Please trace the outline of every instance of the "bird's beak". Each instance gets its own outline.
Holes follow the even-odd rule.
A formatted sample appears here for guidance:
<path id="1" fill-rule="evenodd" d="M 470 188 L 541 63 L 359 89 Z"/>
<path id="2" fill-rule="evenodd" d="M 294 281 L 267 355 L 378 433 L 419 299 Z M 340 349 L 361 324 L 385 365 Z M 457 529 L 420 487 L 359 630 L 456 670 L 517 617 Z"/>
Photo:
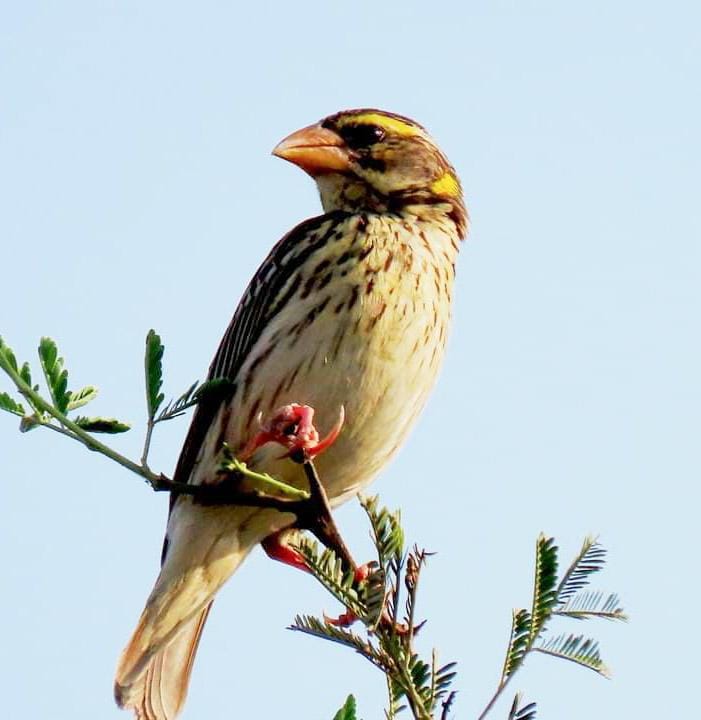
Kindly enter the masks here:
<path id="1" fill-rule="evenodd" d="M 350 167 L 348 155 L 341 137 L 333 131 L 316 124 L 297 131 L 288 136 L 274 148 L 273 155 L 295 164 L 313 177 L 329 173 L 348 171 Z"/>

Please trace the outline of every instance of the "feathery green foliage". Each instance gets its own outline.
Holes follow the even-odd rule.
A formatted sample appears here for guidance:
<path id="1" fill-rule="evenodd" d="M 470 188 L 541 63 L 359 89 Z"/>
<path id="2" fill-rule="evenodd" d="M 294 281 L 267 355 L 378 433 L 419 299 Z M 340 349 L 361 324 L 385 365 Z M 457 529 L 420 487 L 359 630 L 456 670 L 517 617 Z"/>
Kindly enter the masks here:
<path id="1" fill-rule="evenodd" d="M 189 409 L 206 399 L 218 394 L 226 392 L 232 385 L 231 381 L 225 378 L 216 378 L 202 383 L 194 382 L 186 391 L 176 398 L 169 401 L 160 411 L 154 419 L 154 423 L 166 421 L 181 416 Z"/>
<path id="2" fill-rule="evenodd" d="M 38 350 L 41 364 L 48 388 L 55 407 L 62 413 L 66 413 L 72 394 L 67 390 L 68 374 L 64 366 L 64 359 L 58 355 L 58 349 L 56 343 L 50 338 L 42 336 Z"/>
<path id="3" fill-rule="evenodd" d="M 200 387 L 198 382 L 196 381 L 181 395 L 177 398 L 169 401 L 154 420 L 154 422 L 160 422 L 178 417 L 185 413 L 187 409 L 197 404 L 198 400 L 198 395 Z"/>
<path id="4" fill-rule="evenodd" d="M 330 549 L 326 548 L 320 552 L 318 543 L 307 537 L 302 537 L 296 547 L 300 553 L 311 572 L 326 589 L 331 594 L 345 607 L 360 619 L 365 619 L 367 615 L 367 608 L 363 601 L 362 594 L 355 580 L 353 570 L 344 570 L 342 560 Z"/>
<path id="5" fill-rule="evenodd" d="M 308 635 L 324 639 L 351 648 L 364 657 L 374 665 L 385 672 L 389 665 L 390 661 L 382 652 L 371 643 L 358 635 L 344 628 L 335 626 L 325 621 L 309 615 L 297 615 L 289 629 Z"/>
<path id="6" fill-rule="evenodd" d="M 569 598 L 566 603 L 560 605 L 552 614 L 577 619 L 587 619 L 596 618 L 626 621 L 627 617 L 621 605 L 619 596 L 613 592 L 607 595 L 599 591 L 583 591 Z"/>
<path id="7" fill-rule="evenodd" d="M 548 639 L 543 639 L 548 620 L 556 616 L 575 619 L 601 618 L 611 620 L 627 620 L 618 595 L 581 591 L 589 582 L 591 574 L 601 571 L 605 563 L 605 550 L 591 537 L 586 538 L 581 549 L 558 583 L 557 579 L 558 549 L 553 538 L 549 538 L 541 534 L 537 540 L 532 608 L 530 612 L 526 610 L 513 611 L 511 632 L 501 676 L 496 690 L 478 720 L 485 718 L 515 673 L 520 668 L 528 654 L 534 651 L 574 662 L 604 675 L 608 675 L 608 670 L 601 659 L 597 641 L 581 636 L 561 635 Z M 518 720 L 527 720 L 535 716 L 535 705 L 523 708 L 520 716 L 516 699 L 511 711 Z"/>
<path id="8" fill-rule="evenodd" d="M 25 415 L 26 412 L 22 404 L 14 400 L 10 395 L 5 392 L 0 392 L 0 409 L 1 409 L 21 417 Z"/>
<path id="9" fill-rule="evenodd" d="M 368 578 L 359 584 L 352 573 L 344 570 L 338 557 L 328 549 L 320 553 L 316 542 L 304 538 L 297 546 L 311 572 L 365 627 L 367 638 L 335 625 L 327 619 L 322 620 L 306 615 L 297 617 L 290 628 L 351 647 L 387 674 L 389 702 L 384 716 L 391 720 L 402 708 L 400 702 L 405 702 L 417 720 L 430 720 L 440 706 L 441 701 L 449 697 L 451 685 L 456 675 L 454 662 L 439 666 L 435 652 L 429 661 L 423 660 L 413 648 L 414 635 L 419 626 L 414 623 L 416 593 L 420 574 L 429 554 L 415 547 L 405 555 L 403 531 L 399 522 L 399 514 L 380 507 L 376 497 L 360 499 L 368 517 L 378 556 L 377 567 L 371 568 Z M 400 599 L 403 587 L 407 594 L 404 617 L 399 618 Z M 447 717 L 452 698 L 445 700 L 443 717 Z"/>
<path id="10" fill-rule="evenodd" d="M 67 411 L 71 411 L 80 408 L 93 400 L 97 397 L 98 391 L 94 386 L 89 385 L 78 391 L 72 392 L 70 394 L 70 399 L 67 406 Z"/>
<path id="11" fill-rule="evenodd" d="M 601 571 L 605 565 L 606 551 L 597 541 L 594 537 L 588 536 L 584 541 L 580 551 L 562 577 L 557 590 L 558 604 L 564 605 L 577 593 L 589 584 L 592 574 Z"/>
<path id="12" fill-rule="evenodd" d="M 604 676 L 609 677 L 610 672 L 601 659 L 598 642 L 590 638 L 586 638 L 581 635 L 563 634 L 552 638 L 535 647 L 534 650 L 546 654 L 574 662 L 584 667 L 591 669 Z"/>
<path id="13" fill-rule="evenodd" d="M 378 553 L 378 560 L 382 569 L 386 571 L 391 564 L 401 564 L 404 545 L 404 534 L 400 522 L 400 511 L 391 513 L 385 508 L 378 508 L 379 501 L 377 496 L 361 497 L 361 505 L 367 514 L 370 521 L 374 543 Z"/>
<path id="14" fill-rule="evenodd" d="M 145 364 L 145 376 L 147 407 L 148 416 L 149 420 L 153 420 L 158 410 L 164 399 L 164 395 L 161 391 L 163 374 L 162 365 L 162 360 L 164 352 L 164 347 L 158 334 L 152 328 L 148 333 L 146 339 Z"/>
<path id="15" fill-rule="evenodd" d="M 68 386 L 68 372 L 54 340 L 47 337 L 42 337 L 38 347 L 38 353 L 44 377 L 49 391 L 50 401 L 40 396 L 39 385 L 32 385 L 31 366 L 26 362 L 18 369 L 14 353 L 0 338 L 0 367 L 11 378 L 20 394 L 24 396 L 34 412 L 28 415 L 23 405 L 4 392 L 0 394 L 0 408 L 21 417 L 20 431 L 24 432 L 42 426 L 61 432 L 90 446 L 90 442 L 80 432 L 121 433 L 131 428 L 128 424 L 115 419 L 98 417 L 94 418 L 78 417 L 70 418 L 69 413 L 87 404 L 96 398 L 98 391 L 96 387 L 88 385 L 77 391 L 69 391 Z M 99 445 L 92 448 L 104 451 L 104 446 Z"/>
<path id="16" fill-rule="evenodd" d="M 514 672 L 519 668 L 524 658 L 528 648 L 531 631 L 531 615 L 529 611 L 524 609 L 514 610 L 512 616 L 512 626 L 501 678 L 502 683 Z"/>
<path id="17" fill-rule="evenodd" d="M 0 367 L 7 372 L 10 370 L 18 371 L 16 358 L 11 348 L 7 346 L 0 335 Z"/>
<path id="18" fill-rule="evenodd" d="M 521 705 L 522 697 L 520 693 L 516 693 L 508 716 L 508 720 L 535 720 L 536 716 L 536 703 L 532 702 L 526 705 Z"/>
<path id="19" fill-rule="evenodd" d="M 548 538 L 541 533 L 537 541 L 536 548 L 535 575 L 531 616 L 529 643 L 532 643 L 544 628 L 547 621 L 557 603 L 557 589 L 558 549 L 554 542 L 554 538 Z"/>
<path id="20" fill-rule="evenodd" d="M 343 706 L 336 714 L 333 720 L 357 720 L 356 711 L 356 703 L 353 695 L 349 695 Z"/>
<path id="21" fill-rule="evenodd" d="M 113 418 L 95 417 L 87 417 L 79 416 L 74 419 L 75 424 L 88 432 L 110 434 L 120 434 L 128 431 L 132 427 L 128 424 Z"/>

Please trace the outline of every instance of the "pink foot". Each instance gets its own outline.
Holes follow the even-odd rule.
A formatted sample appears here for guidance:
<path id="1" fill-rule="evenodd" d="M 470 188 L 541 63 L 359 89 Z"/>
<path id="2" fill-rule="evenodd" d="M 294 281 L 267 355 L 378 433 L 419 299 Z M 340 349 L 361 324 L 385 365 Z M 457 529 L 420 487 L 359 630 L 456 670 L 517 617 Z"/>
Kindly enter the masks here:
<path id="1" fill-rule="evenodd" d="M 242 461 L 247 461 L 258 448 L 270 442 L 275 442 L 286 447 L 289 451 L 286 456 L 301 452 L 307 459 L 312 459 L 332 445 L 340 433 L 344 420 L 344 409 L 341 405 L 338 421 L 327 435 L 321 440 L 313 423 L 314 409 L 310 406 L 293 403 L 277 409 L 269 420 L 262 425 L 259 431 L 245 447 L 239 456 Z"/>
<path id="2" fill-rule="evenodd" d="M 309 570 L 302 555 L 285 543 L 284 538 L 286 531 L 283 530 L 266 537 L 261 543 L 264 550 L 271 559 L 278 561 L 295 568 L 308 572 Z"/>

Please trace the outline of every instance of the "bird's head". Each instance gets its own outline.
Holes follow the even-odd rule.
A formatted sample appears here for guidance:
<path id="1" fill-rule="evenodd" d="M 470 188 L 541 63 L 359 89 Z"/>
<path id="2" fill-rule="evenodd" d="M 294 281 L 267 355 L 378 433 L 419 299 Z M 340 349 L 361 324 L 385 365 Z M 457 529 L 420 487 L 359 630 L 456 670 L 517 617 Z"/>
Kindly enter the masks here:
<path id="1" fill-rule="evenodd" d="M 290 135 L 277 145 L 273 152 L 277 156 L 296 164 L 314 178 L 318 186 L 325 211 L 340 210 L 384 212 L 398 212 L 404 209 L 415 212 L 446 212 L 454 219 L 461 235 L 464 234 L 467 218 L 460 183 L 453 168 L 422 126 L 405 117 L 374 109 L 359 109 L 340 112 Z"/>

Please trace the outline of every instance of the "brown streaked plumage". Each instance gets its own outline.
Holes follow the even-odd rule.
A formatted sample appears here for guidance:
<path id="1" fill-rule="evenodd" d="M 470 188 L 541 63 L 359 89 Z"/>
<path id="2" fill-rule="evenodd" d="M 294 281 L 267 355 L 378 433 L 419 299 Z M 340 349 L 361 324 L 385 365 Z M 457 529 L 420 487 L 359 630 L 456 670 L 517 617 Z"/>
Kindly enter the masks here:
<path id="1" fill-rule="evenodd" d="M 275 246 L 248 285 L 211 365 L 208 377 L 230 379 L 226 393 L 204 398 L 196 411 L 176 468 L 175 480 L 197 484 L 215 482 L 222 442 L 240 451 L 255 432 L 258 412 L 268 417 L 280 404 L 299 403 L 316 408 L 316 425 L 324 431 L 333 425 L 343 405 L 347 421 L 337 442 L 315 462 L 334 506 L 367 485 L 399 447 L 424 404 L 439 369 L 449 322 L 455 259 L 468 222 L 459 182 L 452 167 L 421 126 L 406 118 L 374 109 L 341 112 L 288 137 L 273 152 L 301 167 L 317 181 L 325 214 L 301 223 Z M 119 662 L 115 685 L 116 702 L 142 720 L 172 720 L 182 708 L 197 644 L 215 593 L 257 544 L 294 523 L 294 516 L 267 509 L 243 507 L 202 507 L 187 497 L 172 497 L 160 572 L 134 633 Z M 279 458 L 280 450 L 263 445 L 248 463 L 291 484 L 305 485 L 300 467 Z"/>

